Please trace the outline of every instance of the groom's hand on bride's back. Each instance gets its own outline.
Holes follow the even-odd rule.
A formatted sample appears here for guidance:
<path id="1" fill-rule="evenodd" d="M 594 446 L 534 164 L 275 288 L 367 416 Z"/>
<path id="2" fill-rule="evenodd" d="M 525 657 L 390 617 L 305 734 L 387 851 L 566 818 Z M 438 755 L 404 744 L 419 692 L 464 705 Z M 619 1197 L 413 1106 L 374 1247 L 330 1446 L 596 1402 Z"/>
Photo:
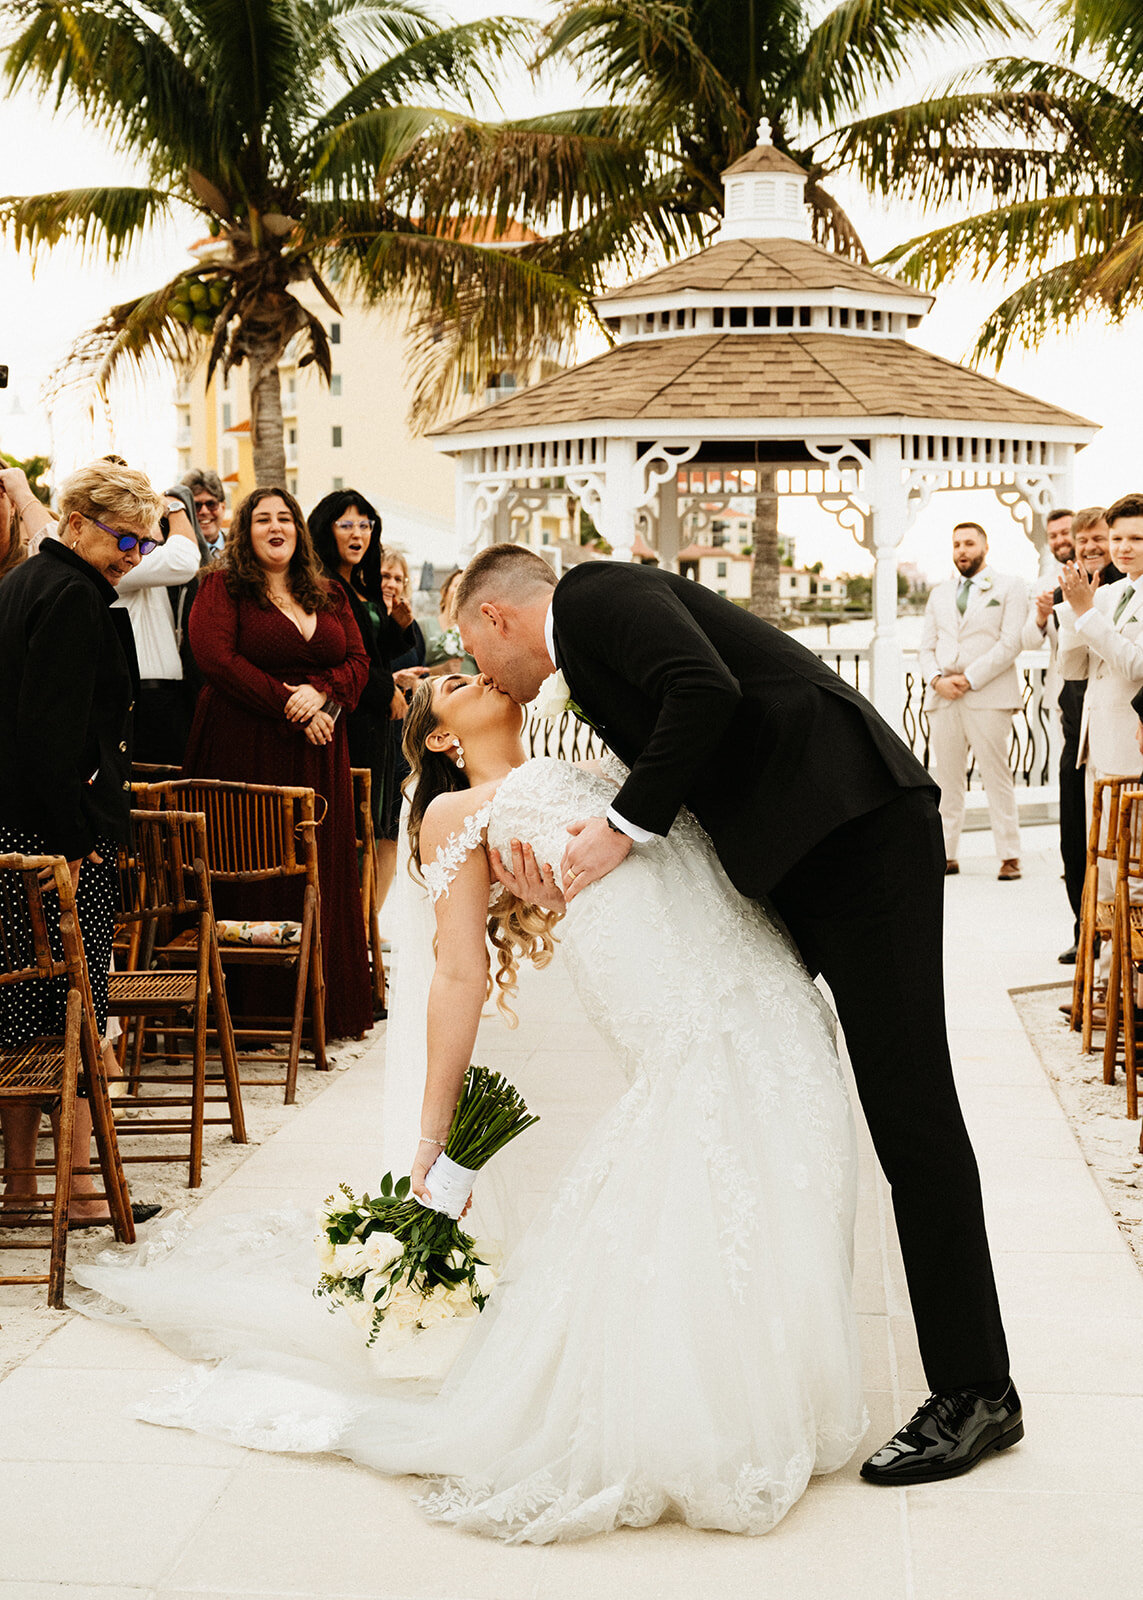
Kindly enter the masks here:
<path id="1" fill-rule="evenodd" d="M 612 829 L 605 818 L 594 817 L 569 825 L 567 830 L 571 838 L 561 862 L 561 872 L 565 899 L 569 904 L 581 890 L 609 873 L 624 860 L 632 847 L 633 841 L 627 834 Z"/>
<path id="2" fill-rule="evenodd" d="M 489 856 L 494 878 L 524 903 L 537 905 L 546 910 L 562 915 L 567 906 L 551 865 L 538 863 L 531 846 L 514 839 L 511 843 L 511 864 L 506 865 L 497 849 L 489 849 Z"/>

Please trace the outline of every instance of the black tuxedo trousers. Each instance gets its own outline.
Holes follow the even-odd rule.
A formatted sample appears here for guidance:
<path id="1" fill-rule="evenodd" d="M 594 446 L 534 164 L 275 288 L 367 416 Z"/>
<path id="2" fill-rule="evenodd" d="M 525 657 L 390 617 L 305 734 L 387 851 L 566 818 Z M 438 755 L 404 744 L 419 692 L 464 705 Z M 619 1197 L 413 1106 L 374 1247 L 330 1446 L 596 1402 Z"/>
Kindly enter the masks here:
<path id="1" fill-rule="evenodd" d="M 958 1100 L 947 1042 L 944 996 L 942 932 L 945 850 L 937 803 L 930 790 L 909 790 L 883 807 L 845 824 L 809 853 L 774 889 L 772 899 L 813 973 L 821 973 L 831 989 L 872 1140 L 890 1188 L 924 1371 L 933 1391 L 1004 1383 L 1009 1372 L 1008 1356 L 987 1239 L 977 1166 Z"/>

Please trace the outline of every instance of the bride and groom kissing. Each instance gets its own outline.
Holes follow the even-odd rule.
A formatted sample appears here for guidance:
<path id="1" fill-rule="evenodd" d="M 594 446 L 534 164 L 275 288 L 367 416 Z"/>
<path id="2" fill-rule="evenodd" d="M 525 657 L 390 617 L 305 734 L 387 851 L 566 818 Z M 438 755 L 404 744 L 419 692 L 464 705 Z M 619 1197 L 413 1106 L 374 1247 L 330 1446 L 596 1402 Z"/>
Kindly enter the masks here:
<path id="1" fill-rule="evenodd" d="M 515 546 L 495 546 L 477 555 L 461 578 L 455 605 L 465 644 L 495 686 L 525 704 L 552 671 L 562 671 L 574 704 L 629 769 L 605 816 L 576 820 L 562 858 L 563 890 L 569 902 L 626 860 L 637 840 L 654 852 L 684 807 L 703 826 L 734 889 L 777 910 L 811 977 L 820 973 L 830 987 L 877 1156 L 889 1182 L 922 1360 L 933 1396 L 861 1469 L 873 1484 L 914 1484 L 956 1475 L 1023 1436 L 1022 1413 L 1013 1383 L 988 1247 L 976 1163 L 959 1107 L 946 1035 L 942 939 L 944 854 L 934 782 L 867 701 L 796 641 L 694 583 L 655 569 L 603 562 L 574 567 L 557 585 L 543 559 Z"/>
<path id="2" fill-rule="evenodd" d="M 409 705 L 403 741 L 413 772 L 406 831 L 435 919 L 435 956 L 424 964 L 427 1004 L 398 952 L 385 1072 L 423 1096 L 412 1187 L 430 1199 L 432 1165 L 445 1141 L 490 985 L 488 938 L 498 954 L 494 988 L 504 1002 L 522 958 L 546 964 L 556 923 L 565 968 L 628 1082 L 533 1217 L 443 1382 L 377 1368 L 358 1338 L 314 1308 L 309 1216 L 284 1212 L 203 1224 L 168 1250 L 77 1266 L 76 1279 L 186 1354 L 224 1359 L 145 1403 L 137 1415 L 263 1449 L 336 1452 L 384 1473 L 431 1477 L 430 1516 L 508 1542 L 548 1543 L 678 1517 L 695 1527 L 766 1533 L 818 1475 L 841 1469 L 867 1431 L 852 1291 L 856 1156 L 852 1110 L 835 1049 L 839 1019 L 872 1139 L 889 1183 L 930 1399 L 860 1469 L 874 1485 L 924 1484 L 964 1472 L 1023 1437 L 987 1243 L 977 1168 L 957 1099 L 946 1036 L 942 964 L 943 841 L 932 780 L 870 705 L 799 643 L 692 582 L 662 571 L 599 561 L 575 568 L 559 581 L 534 552 L 506 544 L 481 551 L 460 577 L 455 604 L 462 635 L 482 674 L 426 680 Z M 520 712 L 556 668 L 610 752 L 598 768 L 525 755 Z M 827 981 L 836 1018 L 811 979 Z M 417 1013 L 402 1035 L 398 1007 Z"/>

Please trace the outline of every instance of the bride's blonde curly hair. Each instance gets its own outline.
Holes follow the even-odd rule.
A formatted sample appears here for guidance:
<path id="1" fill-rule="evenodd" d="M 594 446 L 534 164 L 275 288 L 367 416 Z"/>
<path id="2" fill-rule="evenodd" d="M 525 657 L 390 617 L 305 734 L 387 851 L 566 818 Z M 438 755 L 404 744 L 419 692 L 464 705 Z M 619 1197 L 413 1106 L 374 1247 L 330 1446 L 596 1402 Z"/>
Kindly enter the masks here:
<path id="1" fill-rule="evenodd" d="M 562 913 L 549 912 L 523 901 L 501 886 L 499 897 L 489 916 L 486 933 L 498 959 L 495 974 L 489 961 L 488 998 L 495 996 L 497 1008 L 511 1028 L 519 1021 L 508 1000 L 516 993 L 520 960 L 528 960 L 539 970 L 551 963 L 556 941 L 552 932 Z M 412 772 L 402 788 L 409 801 L 408 831 L 411 853 L 409 872 L 418 874 L 421 866 L 420 837 L 424 816 L 431 802 L 440 794 L 469 788 L 467 777 L 446 754 L 428 749 L 426 739 L 439 725 L 432 704 L 432 680 L 425 680 L 415 692 L 404 720 L 402 746 Z"/>

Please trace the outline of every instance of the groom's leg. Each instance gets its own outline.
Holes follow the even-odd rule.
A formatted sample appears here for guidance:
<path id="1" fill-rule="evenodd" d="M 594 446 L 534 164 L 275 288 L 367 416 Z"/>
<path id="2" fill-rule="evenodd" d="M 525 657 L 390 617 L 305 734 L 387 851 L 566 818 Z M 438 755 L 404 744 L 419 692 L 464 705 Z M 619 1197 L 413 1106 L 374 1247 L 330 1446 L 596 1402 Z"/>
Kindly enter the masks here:
<path id="1" fill-rule="evenodd" d="M 939 814 L 928 791 L 913 791 L 830 835 L 774 891 L 774 901 L 812 967 L 820 969 L 833 994 L 872 1138 L 891 1190 L 920 1348 L 928 1382 L 934 1391 L 1005 1384 L 1008 1358 L 985 1229 L 977 1166 L 959 1106 L 947 1044 L 943 979 L 942 920 L 945 853 Z"/>

